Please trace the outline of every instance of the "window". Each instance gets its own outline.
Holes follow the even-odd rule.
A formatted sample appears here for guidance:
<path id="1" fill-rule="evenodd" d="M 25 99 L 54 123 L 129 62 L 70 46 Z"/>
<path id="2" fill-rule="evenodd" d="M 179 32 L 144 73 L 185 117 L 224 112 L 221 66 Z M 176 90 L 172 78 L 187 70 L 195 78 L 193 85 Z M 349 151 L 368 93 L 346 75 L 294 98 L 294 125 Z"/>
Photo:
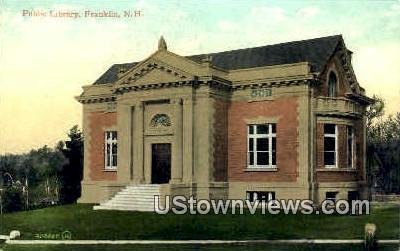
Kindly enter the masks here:
<path id="1" fill-rule="evenodd" d="M 248 168 L 276 168 L 276 124 L 260 124 L 258 125 L 248 125 L 248 157 L 247 155 Z"/>
<path id="2" fill-rule="evenodd" d="M 258 201 L 267 202 L 271 200 L 275 200 L 275 192 L 265 191 L 247 191 L 246 194 L 246 199 L 252 202 Z"/>
<path id="3" fill-rule="evenodd" d="M 337 166 L 337 126 L 333 124 L 324 124 L 324 164 L 326 168 L 336 168 Z"/>
<path id="4" fill-rule="evenodd" d="M 354 200 L 359 200 L 359 192 L 357 191 L 349 191 L 348 194 L 348 201 L 350 201 L 350 202 Z"/>
<path id="5" fill-rule="evenodd" d="M 326 200 L 330 200 L 334 202 L 336 201 L 336 198 L 337 192 L 326 192 Z"/>
<path id="6" fill-rule="evenodd" d="M 331 72 L 330 72 L 328 80 L 328 96 L 331 97 L 336 97 L 337 95 L 337 78 L 335 73 Z"/>
<path id="7" fill-rule="evenodd" d="M 108 170 L 115 170 L 117 167 L 117 132 L 115 131 L 106 131 L 105 134 L 105 169 Z"/>
<path id="8" fill-rule="evenodd" d="M 347 164 L 348 168 L 353 168 L 355 167 L 354 162 L 355 157 L 354 137 L 354 130 L 352 126 L 347 126 Z"/>

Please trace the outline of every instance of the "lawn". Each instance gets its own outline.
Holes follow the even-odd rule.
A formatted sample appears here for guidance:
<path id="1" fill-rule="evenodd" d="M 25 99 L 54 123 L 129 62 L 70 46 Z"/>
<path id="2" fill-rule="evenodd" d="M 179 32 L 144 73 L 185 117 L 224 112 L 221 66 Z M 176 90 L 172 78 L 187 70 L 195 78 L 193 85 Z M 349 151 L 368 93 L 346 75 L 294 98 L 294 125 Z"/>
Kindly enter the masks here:
<path id="1" fill-rule="evenodd" d="M 165 246 L 159 245 L 101 245 L 30 245 L 13 245 L 4 247 L 3 250 L 8 251 L 62 251 L 66 250 L 83 251 L 144 251 L 152 250 L 161 251 L 187 251 L 191 250 L 206 251 L 218 251 L 222 250 L 237 251 L 247 250 L 258 251 L 270 250 L 279 251 L 285 251 L 289 250 L 296 251 L 304 251 L 308 250 L 317 251 L 338 251 L 345 250 L 360 251 L 365 250 L 363 244 L 357 245 L 340 244 L 332 245 L 325 245 L 321 244 L 315 245 L 296 245 L 292 244 L 286 245 L 282 244 L 276 245 L 268 245 L 266 248 L 265 244 L 225 245 L 216 244 L 218 245 L 169 245 Z M 387 251 L 398 250 L 396 245 L 379 245 L 379 251 Z"/>
<path id="2" fill-rule="evenodd" d="M 371 214 L 355 216 L 345 215 L 271 215 L 267 214 L 243 215 L 158 215 L 154 213 L 138 212 L 104 211 L 92 211 L 92 205 L 79 204 L 54 207 L 24 212 L 3 214 L 1 234 L 5 234 L 14 229 L 21 231 L 22 239 L 52 238 L 56 235 L 68 230 L 72 235 L 72 239 L 161 239 L 174 240 L 197 239 L 238 239 L 242 240 L 249 239 L 298 239 L 302 238 L 317 239 L 362 239 L 364 235 L 364 223 L 371 222 L 378 225 L 378 239 L 399 239 L 399 207 L 377 207 L 371 209 Z"/>

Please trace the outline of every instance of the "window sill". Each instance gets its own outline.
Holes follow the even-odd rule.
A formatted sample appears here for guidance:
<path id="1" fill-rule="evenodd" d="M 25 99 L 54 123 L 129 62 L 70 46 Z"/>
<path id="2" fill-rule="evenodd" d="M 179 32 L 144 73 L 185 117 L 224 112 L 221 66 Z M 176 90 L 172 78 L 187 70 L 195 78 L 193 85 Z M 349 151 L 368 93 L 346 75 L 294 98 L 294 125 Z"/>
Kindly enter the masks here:
<path id="1" fill-rule="evenodd" d="M 103 169 L 103 172 L 117 172 L 117 168 L 113 169 Z"/>
<path id="2" fill-rule="evenodd" d="M 257 102 L 268 101 L 272 101 L 275 99 L 272 97 L 261 97 L 259 98 L 251 98 L 247 101 L 248 103 Z"/>
<path id="3" fill-rule="evenodd" d="M 242 171 L 249 172 L 274 172 L 278 171 L 277 167 L 273 167 L 271 168 L 246 168 Z"/>
<path id="4" fill-rule="evenodd" d="M 315 170 L 323 172 L 332 172 L 330 171 L 335 172 L 356 172 L 359 170 L 355 168 L 318 168 Z"/>

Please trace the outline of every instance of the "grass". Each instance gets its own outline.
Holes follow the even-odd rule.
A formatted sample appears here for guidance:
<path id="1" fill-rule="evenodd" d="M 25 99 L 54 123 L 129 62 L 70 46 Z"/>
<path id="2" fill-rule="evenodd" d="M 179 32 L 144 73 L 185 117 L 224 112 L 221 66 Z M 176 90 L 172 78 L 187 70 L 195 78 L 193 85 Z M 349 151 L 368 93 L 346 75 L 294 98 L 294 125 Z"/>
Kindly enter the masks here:
<path id="1" fill-rule="evenodd" d="M 141 212 L 97 211 L 92 211 L 92 205 L 82 204 L 74 205 L 60 206 L 24 212 L 11 213 L 3 215 L 1 233 L 5 234 L 15 229 L 21 231 L 21 239 L 36 239 L 38 234 L 56 234 L 67 230 L 72 233 L 72 239 L 167 239 L 171 240 L 202 239 L 297 239 L 303 238 L 316 239 L 362 239 L 364 235 L 364 223 L 371 222 L 377 224 L 378 230 L 377 239 L 399 239 L 399 207 L 375 207 L 371 209 L 371 214 L 355 216 L 345 215 L 271 215 L 267 214 L 243 215 L 158 215 L 154 213 Z"/>
<path id="2" fill-rule="evenodd" d="M 8 251 L 62 251 L 66 250 L 83 251 L 133 251 L 131 250 L 140 251 L 156 250 L 159 251 L 179 251 L 183 250 L 187 251 L 192 250 L 200 250 L 215 251 L 220 250 L 239 251 L 243 250 L 262 251 L 266 250 L 266 246 L 261 244 L 241 245 L 221 245 L 170 245 L 166 246 L 154 245 L 100 245 L 26 245 L 15 245 L 4 247 L 3 250 Z M 317 251 L 334 251 L 345 250 L 360 251 L 364 250 L 364 245 L 350 245 L 346 244 L 328 245 L 324 245 L 320 244 L 316 245 L 286 245 L 280 244 L 278 245 L 269 245 L 267 250 L 282 251 L 292 250 L 295 251 L 304 251 L 308 250 Z M 380 251 L 384 250 L 385 251 L 397 250 L 397 245 L 380 245 L 379 248 Z"/>

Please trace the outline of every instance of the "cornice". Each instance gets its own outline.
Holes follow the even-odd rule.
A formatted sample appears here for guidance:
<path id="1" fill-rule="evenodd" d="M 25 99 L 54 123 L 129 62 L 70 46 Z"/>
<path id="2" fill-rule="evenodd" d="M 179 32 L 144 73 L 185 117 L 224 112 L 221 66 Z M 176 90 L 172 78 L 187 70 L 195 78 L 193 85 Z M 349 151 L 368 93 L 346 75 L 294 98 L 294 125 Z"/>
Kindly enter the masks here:
<path id="1" fill-rule="evenodd" d="M 115 88 L 114 87 L 113 93 L 119 95 L 117 94 L 122 94 L 126 92 L 134 91 L 138 91 L 156 89 L 165 88 L 178 87 L 189 86 L 193 85 L 193 80 L 184 80 L 182 81 L 171 82 L 159 83 L 152 83 L 140 85 L 125 85 L 127 86 L 122 85 Z"/>
<path id="2" fill-rule="evenodd" d="M 87 96 L 83 95 L 76 97 L 76 100 L 83 104 L 92 103 L 110 102 L 116 100 L 117 96 L 127 92 L 135 92 L 166 88 L 177 88 L 189 86 L 193 88 L 198 88 L 201 86 L 207 86 L 213 89 L 231 92 L 233 91 L 251 88 L 280 87 L 295 85 L 299 85 L 312 83 L 314 76 L 311 75 L 306 77 L 290 79 L 276 79 L 248 81 L 244 81 L 237 83 L 233 83 L 228 80 L 215 76 L 210 76 L 196 77 L 193 79 L 189 79 L 180 81 L 160 83 L 151 83 L 140 85 L 119 85 L 113 88 L 112 93 L 100 95 L 89 95 Z"/>
<path id="3" fill-rule="evenodd" d="M 347 93 L 346 92 L 346 97 L 352 100 L 354 100 L 364 105 L 370 105 L 374 103 L 374 101 L 373 99 L 361 94 Z"/>
<path id="4" fill-rule="evenodd" d="M 85 96 L 81 95 L 81 96 L 74 97 L 77 101 L 83 104 L 98 103 L 108 102 L 112 102 L 116 100 L 116 96 L 114 95 L 101 95 L 89 96 Z"/>
<path id="5" fill-rule="evenodd" d="M 238 83 L 234 83 L 232 87 L 232 90 L 241 90 L 249 88 L 254 88 L 273 87 L 280 87 L 294 85 L 308 84 L 312 80 L 315 78 L 313 76 L 309 76 L 305 78 L 281 79 L 269 79 L 250 81 L 242 82 Z"/>

